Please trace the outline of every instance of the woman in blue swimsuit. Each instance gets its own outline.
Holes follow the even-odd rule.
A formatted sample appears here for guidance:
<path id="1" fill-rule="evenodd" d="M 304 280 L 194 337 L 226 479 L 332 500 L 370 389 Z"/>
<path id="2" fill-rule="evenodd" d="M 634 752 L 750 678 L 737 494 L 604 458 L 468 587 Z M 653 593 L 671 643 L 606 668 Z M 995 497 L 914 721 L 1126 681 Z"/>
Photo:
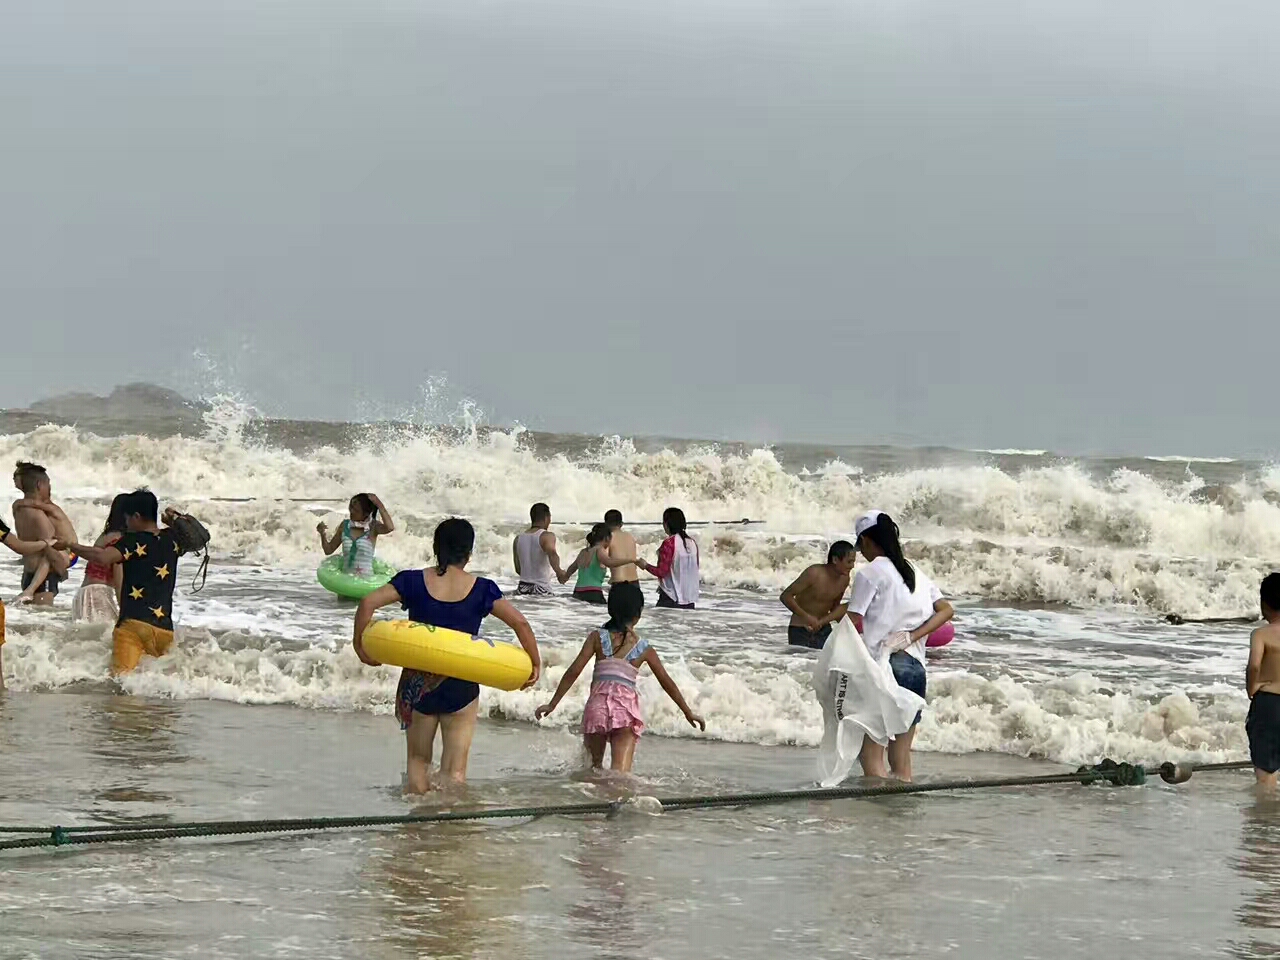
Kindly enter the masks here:
<path id="1" fill-rule="evenodd" d="M 471 575 L 465 569 L 471 557 L 475 536 L 473 526 L 466 520 L 452 517 L 440 523 L 434 532 L 433 547 L 436 563 L 433 569 L 400 571 L 388 584 L 367 595 L 360 603 L 354 622 L 354 648 L 361 661 L 372 666 L 380 665 L 366 655 L 360 639 L 377 609 L 400 602 L 412 621 L 477 635 L 486 616 L 493 615 L 511 627 L 534 665 L 527 687 L 537 683 L 542 666 L 535 636 L 525 617 L 505 598 L 494 581 Z M 448 782 L 465 783 L 468 757 L 477 719 L 479 686 L 475 683 L 404 668 L 396 693 L 396 715 L 407 734 L 407 776 L 409 792 L 423 793 L 429 790 L 434 740 L 438 729 L 442 738 L 441 774 Z"/>

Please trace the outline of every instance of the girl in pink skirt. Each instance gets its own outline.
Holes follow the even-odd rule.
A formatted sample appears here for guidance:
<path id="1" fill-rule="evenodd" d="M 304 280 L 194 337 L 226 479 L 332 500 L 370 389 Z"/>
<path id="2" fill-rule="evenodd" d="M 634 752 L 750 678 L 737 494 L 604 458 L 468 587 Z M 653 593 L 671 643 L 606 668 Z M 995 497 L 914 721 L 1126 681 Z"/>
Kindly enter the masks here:
<path id="1" fill-rule="evenodd" d="M 647 663 L 658 682 L 692 725 L 705 730 L 704 720 L 692 712 L 676 685 L 666 671 L 656 651 L 633 631 L 643 611 L 643 594 L 638 590 L 620 590 L 615 587 L 608 597 L 609 622 L 588 636 L 579 654 L 564 674 L 550 702 L 538 708 L 534 716 L 539 720 L 553 712 L 574 684 L 590 660 L 596 659 L 590 695 L 584 710 L 583 723 L 584 742 L 591 755 L 592 767 L 602 767 L 606 745 L 611 749 L 611 769 L 628 773 L 632 767 L 635 746 L 645 727 L 635 684 L 639 669 Z"/>

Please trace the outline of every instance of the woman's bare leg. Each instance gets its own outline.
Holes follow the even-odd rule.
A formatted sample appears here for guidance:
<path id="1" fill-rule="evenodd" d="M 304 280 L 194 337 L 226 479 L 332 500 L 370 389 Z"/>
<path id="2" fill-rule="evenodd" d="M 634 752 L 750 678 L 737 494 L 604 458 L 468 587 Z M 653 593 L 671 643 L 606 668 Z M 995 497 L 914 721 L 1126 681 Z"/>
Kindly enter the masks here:
<path id="1" fill-rule="evenodd" d="M 439 719 L 442 737 L 441 775 L 448 781 L 457 784 L 465 783 L 469 753 L 478 717 L 478 698 L 465 707 L 453 713 L 441 715 Z"/>
<path id="2" fill-rule="evenodd" d="M 869 777 L 885 778 L 887 774 L 885 763 L 885 748 L 868 737 L 864 736 L 859 758 L 863 774 Z"/>
<path id="3" fill-rule="evenodd" d="M 909 731 L 900 735 L 890 742 L 888 746 L 888 761 L 893 774 L 897 779 L 909 782 L 912 780 L 912 771 L 911 750 L 917 726 L 913 725 Z"/>
<path id="4" fill-rule="evenodd" d="M 412 793 L 426 793 L 431 789 L 430 776 L 433 752 L 433 745 L 438 725 L 438 717 L 419 713 L 415 711 L 411 714 L 410 724 L 406 732 L 407 750 L 407 792 Z"/>

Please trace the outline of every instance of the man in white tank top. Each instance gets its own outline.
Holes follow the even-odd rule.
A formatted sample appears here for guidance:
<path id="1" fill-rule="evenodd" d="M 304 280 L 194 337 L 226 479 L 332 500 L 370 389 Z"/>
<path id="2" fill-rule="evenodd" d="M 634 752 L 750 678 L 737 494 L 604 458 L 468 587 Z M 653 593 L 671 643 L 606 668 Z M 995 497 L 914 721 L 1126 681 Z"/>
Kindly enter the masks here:
<path id="1" fill-rule="evenodd" d="M 562 569 L 556 546 L 556 537 L 549 530 L 551 519 L 550 507 L 543 503 L 535 503 L 530 511 L 531 527 L 516 537 L 513 543 L 513 558 L 518 581 L 517 594 L 539 596 L 552 594 L 554 583 L 564 583 L 567 578 Z"/>

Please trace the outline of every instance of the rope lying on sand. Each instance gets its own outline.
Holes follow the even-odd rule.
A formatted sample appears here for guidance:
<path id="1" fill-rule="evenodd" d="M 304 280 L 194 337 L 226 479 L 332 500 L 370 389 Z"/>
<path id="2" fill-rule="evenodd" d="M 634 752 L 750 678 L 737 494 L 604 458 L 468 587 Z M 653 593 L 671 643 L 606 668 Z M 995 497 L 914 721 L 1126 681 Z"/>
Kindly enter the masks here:
<path id="1" fill-rule="evenodd" d="M 0 842 L 1 850 L 184 838 L 294 832 L 501 819 L 529 819 L 550 816 L 614 816 L 628 809 L 647 812 L 771 805 L 800 801 L 856 799 L 980 789 L 1074 784 L 1087 785 L 1106 782 L 1117 786 L 1138 786 L 1146 781 L 1145 767 L 1106 760 L 1099 764 L 1070 773 L 1020 777 L 943 780 L 920 783 L 893 783 L 872 785 L 669 798 L 640 797 L 632 800 L 453 811 L 413 815 L 271 819 L 232 821 L 205 821 L 153 824 L 34 827 L 0 826 L 0 834 L 30 834 Z M 1248 761 L 1195 766 L 1165 763 L 1158 770 L 1163 781 L 1172 784 L 1187 782 L 1195 772 L 1242 770 L 1252 766 Z"/>

